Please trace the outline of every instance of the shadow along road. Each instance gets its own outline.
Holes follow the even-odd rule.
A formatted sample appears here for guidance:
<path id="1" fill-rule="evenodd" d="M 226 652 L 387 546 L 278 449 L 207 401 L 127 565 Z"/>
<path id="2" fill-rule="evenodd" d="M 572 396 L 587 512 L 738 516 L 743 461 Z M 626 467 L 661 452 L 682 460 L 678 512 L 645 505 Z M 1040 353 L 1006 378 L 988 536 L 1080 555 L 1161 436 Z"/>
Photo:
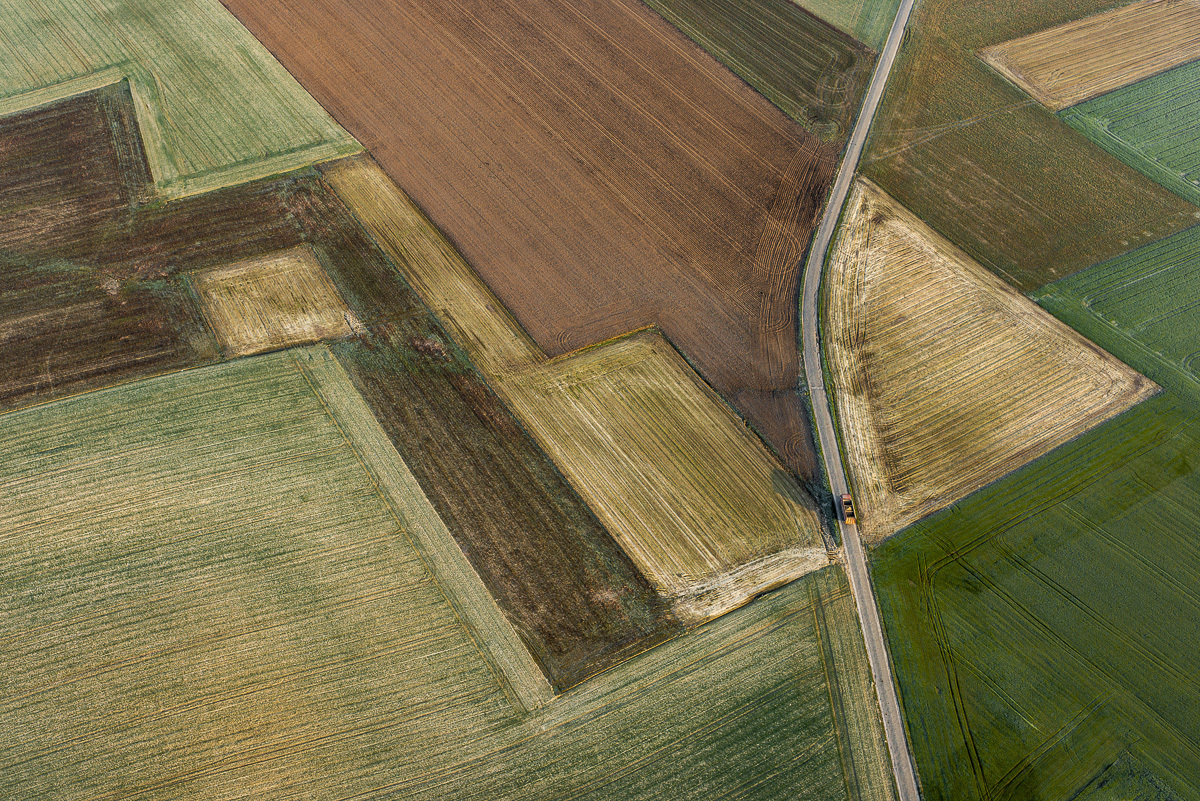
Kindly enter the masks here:
<path id="1" fill-rule="evenodd" d="M 902 0 L 866 94 L 862 110 L 848 142 L 845 156 L 810 251 L 804 276 L 801 325 L 805 376 L 812 403 L 820 450 L 834 497 L 849 492 L 825 389 L 819 340 L 819 291 L 826 256 L 851 185 L 872 123 L 900 46 L 914 0 Z M 845 553 L 846 568 L 857 609 L 879 702 L 900 801 L 917 801 L 920 797 L 897 698 L 889 659 L 862 545 L 856 526 L 839 522 Z"/>

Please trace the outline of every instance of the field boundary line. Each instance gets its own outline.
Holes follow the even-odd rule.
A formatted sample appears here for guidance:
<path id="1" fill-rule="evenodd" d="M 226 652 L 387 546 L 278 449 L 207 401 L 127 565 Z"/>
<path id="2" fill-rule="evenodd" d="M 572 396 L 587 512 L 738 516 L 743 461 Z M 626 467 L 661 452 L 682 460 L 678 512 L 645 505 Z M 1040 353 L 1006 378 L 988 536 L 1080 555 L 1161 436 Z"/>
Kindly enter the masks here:
<path id="1" fill-rule="evenodd" d="M 467 626 L 483 657 L 500 671 L 499 677 L 527 712 L 542 706 L 554 697 L 551 686 L 486 587 L 479 578 L 412 474 L 332 353 L 324 345 L 292 351 L 295 365 L 313 379 L 316 391 L 347 436 L 384 495 L 438 579 L 448 585 L 453 593 L 443 593 Z"/>

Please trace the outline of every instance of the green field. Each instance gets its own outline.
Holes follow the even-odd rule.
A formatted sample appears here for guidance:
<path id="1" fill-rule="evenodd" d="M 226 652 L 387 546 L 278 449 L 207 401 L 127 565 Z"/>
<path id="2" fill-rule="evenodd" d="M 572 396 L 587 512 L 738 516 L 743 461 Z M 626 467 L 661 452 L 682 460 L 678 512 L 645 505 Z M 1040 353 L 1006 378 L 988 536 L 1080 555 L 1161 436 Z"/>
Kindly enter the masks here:
<path id="1" fill-rule="evenodd" d="M 1147 402 L 883 544 L 873 555 L 874 573 L 915 758 L 927 799 L 1200 798 L 1200 697 L 1195 694 L 1195 677 L 1200 674 L 1200 550 L 1194 534 L 1200 526 L 1200 429 L 1191 404 L 1168 392 Z M 1132 795 L 1137 787 L 1164 790 L 1162 794 Z"/>
<path id="2" fill-rule="evenodd" d="M 876 59 L 871 51 L 789 0 L 647 0 L 647 5 L 664 17 L 791 117 L 828 140 L 847 136 Z"/>
<path id="3" fill-rule="evenodd" d="M 1200 407 L 1200 301 L 1196 300 L 1200 285 L 1200 225 L 1132 251 L 1042 288 L 1032 296 L 1039 304 L 1107 350 Z"/>
<path id="4" fill-rule="evenodd" d="M 964 3 L 957 0 L 926 0 L 916 6 L 863 160 L 862 172 L 929 225 L 1017 287 L 1027 291 L 1193 225 L 1200 210 L 1097 148 L 978 58 L 976 50 L 1120 5 L 1112 0 L 1021 0 L 1011 3 Z"/>
<path id="5" fill-rule="evenodd" d="M 882 49 L 894 19 L 900 0 L 796 0 L 798 5 L 829 23 L 836 28 L 847 33 L 877 51 Z"/>
<path id="6" fill-rule="evenodd" d="M 267 797 L 771 799 L 888 798 L 886 758 L 851 595 L 839 567 L 822 570 L 554 697 L 329 350 L 314 346 L 173 373 L 0 416 L 0 558 L 6 566 L 0 584 L 0 796 L 27 798 L 194 798 Z"/>
<path id="7" fill-rule="evenodd" d="M 1060 111 L 1061 118 L 1089 139 L 1125 163 L 1191 202 L 1200 204 L 1200 61 L 1196 61 Z"/>
<path id="8" fill-rule="evenodd" d="M 128 79 L 137 108 L 139 128 L 157 188 L 167 196 L 180 196 L 244 182 L 361 149 L 247 30 L 216 0 L 124 0 L 117 4 L 92 0 L 6 0 L 0 42 L 0 116 Z"/>

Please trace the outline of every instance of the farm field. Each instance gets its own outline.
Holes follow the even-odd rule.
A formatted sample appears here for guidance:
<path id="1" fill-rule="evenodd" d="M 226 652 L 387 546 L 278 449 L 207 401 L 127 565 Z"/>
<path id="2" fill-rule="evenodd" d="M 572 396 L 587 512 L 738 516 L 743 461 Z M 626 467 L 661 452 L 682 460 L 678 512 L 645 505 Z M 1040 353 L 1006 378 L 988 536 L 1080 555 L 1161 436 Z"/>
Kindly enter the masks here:
<path id="1" fill-rule="evenodd" d="M 814 444 L 805 408 L 798 394 L 797 285 L 799 266 L 834 170 L 837 149 L 791 120 L 637 0 L 589 4 L 574 0 L 542 0 L 538 3 L 426 0 L 413 4 L 340 0 L 229 0 L 226 4 L 347 130 L 351 131 L 446 235 L 544 352 L 553 357 L 651 325 L 658 325 L 711 386 L 743 413 L 799 478 L 815 479 Z"/>
<path id="2" fill-rule="evenodd" d="M 335 360 L 323 346 L 253 357 L 122 386 L 2 416 L 4 552 L 3 676 L 0 788 L 7 794 L 79 798 L 121 794 L 152 798 L 224 797 L 245 793 L 343 799 L 347 793 L 398 797 L 541 798 L 552 792 L 599 798 L 888 798 L 886 761 L 848 588 L 838 567 L 825 569 L 555 699 L 537 688 L 538 672 L 511 634 L 506 644 L 498 610 L 484 615 L 486 595 L 438 518 Z"/>
<path id="3" fill-rule="evenodd" d="M 1200 371 L 1196 362 L 1200 347 L 1200 313 L 1195 306 L 1196 288 L 1200 283 L 1200 228 L 1194 227 L 1046 286 L 1031 296 L 1044 308 L 1097 343 L 1141 369 L 1159 383 L 1200 403 Z"/>
<path id="4" fill-rule="evenodd" d="M 990 68 L 976 54 L 982 49 L 1116 7 L 1111 0 L 1026 0 L 1006 4 L 962 3 L 951 0 L 927 0 L 916 8 L 862 163 L 861 172 L 930 226 L 1015 287 L 1027 291 L 1193 225 L 1200 209 L 1128 168 L 1077 135 L 1064 122 Z"/>
<path id="5" fill-rule="evenodd" d="M 192 282 L 210 326 L 214 331 L 226 355 L 247 355 L 294 345 L 349 336 L 362 327 L 349 310 L 311 250 L 297 247 L 291 250 L 205 271 L 194 278 Z"/>
<path id="6" fill-rule="evenodd" d="M 649 0 L 648 5 L 792 118 L 827 140 L 841 140 L 847 136 L 875 62 L 874 52 L 790 0 Z"/>
<path id="7" fill-rule="evenodd" d="M 838 29 L 845 32 L 877 52 L 882 49 L 895 16 L 899 4 L 898 0 L 801 0 L 796 4 Z"/>
<path id="8" fill-rule="evenodd" d="M 222 351 L 192 289 L 205 275 L 254 260 L 276 260 L 301 248 L 319 265 L 358 325 L 354 337 L 336 345 L 344 364 L 487 586 L 495 594 L 555 687 L 564 688 L 671 635 L 678 627 L 667 607 L 592 513 L 486 383 L 329 188 L 310 170 L 159 204 L 140 204 L 151 192 L 146 163 L 140 152 L 128 88 L 117 85 L 5 119 L 0 127 L 7 167 L 0 176 L 15 211 L 0 218 L 4 271 L 0 281 L 0 334 L 4 347 L 0 407 L 17 408 L 92 389 L 220 360 Z M 72 168 L 70 153 L 82 159 Z"/>
<path id="9" fill-rule="evenodd" d="M 6 2 L 0 44 L 7 56 L 0 61 L 0 114 L 8 114 L 125 81 L 131 91 L 156 192 L 167 197 L 177 197 L 240 183 L 357 151 L 361 149 L 242 26 L 238 25 L 216 0 L 123 0 L 117 9 L 84 0 L 13 0 Z"/>
<path id="10" fill-rule="evenodd" d="M 980 57 L 1051 110 L 1057 111 L 1134 83 L 1200 57 L 1200 4 L 1170 0 L 1143 0 L 980 50 Z"/>
<path id="11" fill-rule="evenodd" d="M 1190 202 L 1200 203 L 1200 62 L 1193 62 L 1059 112 L 1064 121 L 1117 158 Z M 1200 24 L 1191 30 L 1200 41 Z M 1200 7 L 1196 7 L 1196 18 L 1200 22 Z"/>
<path id="12" fill-rule="evenodd" d="M 871 183 L 860 181 L 852 191 L 828 266 L 827 352 L 862 535 L 875 542 L 1011 472 L 1158 391 L 1159 387 L 1068 328 L 942 238 Z"/>
<path id="13" fill-rule="evenodd" d="M 485 612 L 482 604 L 457 607 L 430 545 L 463 559 L 407 472 L 375 457 L 379 444 L 346 439 L 355 415 L 372 419 L 327 351 L 284 353 L 181 372 L 0 417 L 3 430 L 3 648 L 4 682 L 0 782 L 4 796 L 82 798 L 116 793 L 151 798 L 262 796 L 300 792 L 332 798 L 378 786 L 381 755 L 397 771 L 451 758 L 474 739 L 487 738 L 515 719 L 519 701 L 510 678 L 540 677 L 536 668 L 506 673 L 480 651 L 480 643 L 502 644 L 499 627 L 473 631 L 459 615 Z M 513 660 L 529 659 L 510 632 Z"/>
<path id="14" fill-rule="evenodd" d="M 757 593 L 827 563 L 815 502 L 657 332 L 643 332 L 549 361 L 436 229 L 379 168 L 363 158 L 327 165 L 323 174 L 393 260 L 405 277 L 447 324 L 492 385 L 589 504 L 648 579 L 673 602 L 676 615 L 689 622 L 715 616 L 752 598 Z"/>
<path id="15" fill-rule="evenodd" d="M 916 762 L 927 799 L 1038 798 L 1196 798 L 1200 780 L 1197 722 L 1200 718 L 1194 686 L 1200 642 L 1195 587 L 1200 558 L 1194 539 L 1200 502 L 1200 475 L 1196 471 L 1200 434 L 1195 418 L 1195 401 L 1167 391 L 884 543 L 873 554 L 873 571 Z"/>

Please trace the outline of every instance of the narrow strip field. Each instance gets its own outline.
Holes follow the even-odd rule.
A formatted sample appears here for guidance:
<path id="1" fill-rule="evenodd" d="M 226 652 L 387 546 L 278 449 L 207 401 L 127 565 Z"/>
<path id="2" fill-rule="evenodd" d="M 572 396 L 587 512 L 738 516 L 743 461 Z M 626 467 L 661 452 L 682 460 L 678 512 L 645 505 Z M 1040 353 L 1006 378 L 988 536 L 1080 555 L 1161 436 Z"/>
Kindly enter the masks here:
<path id="1" fill-rule="evenodd" d="M 386 0 L 225 0 L 228 7 L 338 120 L 365 144 L 382 166 L 438 225 L 544 352 L 554 357 L 652 325 L 660 327 L 710 385 L 742 412 L 800 479 L 814 482 L 817 472 L 811 429 L 798 389 L 797 284 L 802 258 L 834 171 L 838 148 L 793 121 L 638 0 L 498 0 L 420 0 L 403 4 Z"/>
<path id="2" fill-rule="evenodd" d="M 904 531 L 875 550 L 873 570 L 924 798 L 963 801 L 1000 798 L 1165 799 L 1200 799 L 1200 702 L 1194 690 L 1200 668 L 1199 596 L 1200 554 L 1194 534 L 1200 524 L 1200 433 L 1193 402 L 1165 392 L 943 512 Z"/>
<path id="3" fill-rule="evenodd" d="M 1063 120 L 1116 158 L 1192 203 L 1200 203 L 1200 60 L 1123 88 L 1060 112 Z M 1200 2 L 1196 14 L 1200 20 Z M 1200 40 L 1200 27 L 1195 34 Z"/>
<path id="4" fill-rule="evenodd" d="M 125 81 L 132 91 L 143 141 L 157 191 L 173 198 L 252 180 L 362 149 L 216 0 L 123 0 L 118 4 L 76 0 L 6 0 L 0 46 L 0 116 Z"/>
<path id="5" fill-rule="evenodd" d="M 1139 81 L 1200 57 L 1200 3 L 1193 0 L 1143 0 L 1103 13 L 1097 14 L 980 50 L 981 58 L 1048 108 L 1056 111 Z"/>
<path id="6" fill-rule="evenodd" d="M 978 58 L 984 48 L 1113 8 L 1118 0 L 1017 0 L 1005 3 L 964 3 L 959 0 L 924 0 L 916 8 L 863 161 L 862 173 L 978 262 L 1026 292 L 1194 224 L 1200 209 L 1121 163 L 1072 132 L 1061 120 Z"/>
<path id="7" fill-rule="evenodd" d="M 593 509 L 649 580 L 675 604 L 676 614 L 691 622 L 715 616 L 826 562 L 814 501 L 660 335 L 649 332 L 548 361 L 440 233 L 375 164 L 358 158 L 329 166 L 325 176 L 432 309 L 436 310 L 498 392 Z"/>
<path id="8" fill-rule="evenodd" d="M 871 183 L 861 181 L 852 192 L 829 266 L 827 350 L 850 472 L 860 509 L 859 525 L 868 541 L 880 539 L 1016 469 L 1156 392 L 1157 386 L 1066 327 L 941 238 Z"/>

